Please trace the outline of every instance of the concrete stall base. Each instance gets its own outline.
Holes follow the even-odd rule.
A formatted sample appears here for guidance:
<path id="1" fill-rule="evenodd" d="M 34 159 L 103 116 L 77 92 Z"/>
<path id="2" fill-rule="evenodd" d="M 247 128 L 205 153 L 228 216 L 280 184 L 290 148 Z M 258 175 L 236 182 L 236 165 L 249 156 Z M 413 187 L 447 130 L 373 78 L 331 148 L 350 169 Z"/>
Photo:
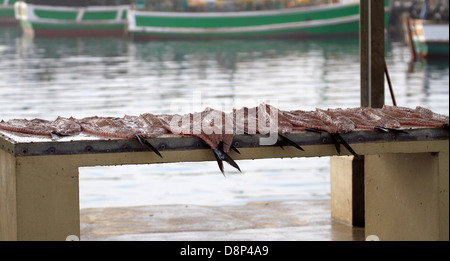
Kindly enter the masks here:
<path id="1" fill-rule="evenodd" d="M 342 166 L 332 170 L 331 187 L 331 212 L 336 218 L 356 226 L 354 220 L 364 220 L 366 236 L 375 235 L 382 240 L 449 240 L 449 196 L 448 192 L 449 158 L 449 131 L 443 128 L 408 129 L 406 133 L 387 133 L 376 130 L 350 132 L 341 135 L 359 155 L 364 156 L 363 172 L 353 164 L 335 162 L 341 160 L 348 161 L 347 157 L 332 157 L 332 166 Z M 104 139 L 88 137 L 67 137 L 56 141 L 44 138 L 36 140 L 7 133 L 0 133 L 0 240 L 64 240 L 70 235 L 80 236 L 80 219 L 78 167 L 95 166 L 200 161 L 215 161 L 212 151 L 200 139 L 192 137 L 164 137 L 147 140 L 160 150 L 162 158 L 142 147 L 137 140 L 121 139 Z M 290 139 L 303 147 L 303 152 L 287 144 L 259 145 L 261 135 L 237 135 L 233 142 L 241 154 L 230 152 L 230 156 L 235 160 L 246 159 L 329 156 L 347 156 L 352 154 L 340 145 L 339 155 L 329 133 L 288 133 Z M 348 210 L 339 211 L 340 207 Z"/>

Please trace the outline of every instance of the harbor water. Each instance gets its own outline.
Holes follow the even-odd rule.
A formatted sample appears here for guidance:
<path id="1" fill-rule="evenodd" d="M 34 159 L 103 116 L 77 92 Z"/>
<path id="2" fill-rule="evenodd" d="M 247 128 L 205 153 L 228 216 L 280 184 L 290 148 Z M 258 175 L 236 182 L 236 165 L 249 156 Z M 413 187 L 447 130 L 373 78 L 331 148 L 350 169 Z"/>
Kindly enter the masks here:
<path id="1" fill-rule="evenodd" d="M 79 118 L 96 115 L 121 117 L 125 115 L 180 113 L 202 110 L 207 107 L 230 111 L 233 107 L 254 106 L 261 102 L 268 102 L 284 110 L 305 110 L 358 107 L 360 102 L 359 55 L 358 38 L 320 39 L 299 41 L 263 40 L 168 41 L 140 42 L 127 38 L 29 38 L 22 35 L 19 27 L 0 28 L 0 120 L 19 118 L 55 120 L 58 116 Z M 329 157 L 311 158 L 248 160 L 238 161 L 242 174 L 226 164 L 224 177 L 215 162 L 181 163 L 80 168 L 80 208 L 172 204 L 227 205 L 245 204 L 252 201 L 322 199 L 330 198 Z M 387 39 L 386 58 L 397 104 L 408 107 L 423 106 L 436 112 L 449 115 L 449 60 L 411 62 L 409 50 L 400 35 L 389 35 Z M 386 88 L 386 104 L 392 105 L 391 98 Z"/>

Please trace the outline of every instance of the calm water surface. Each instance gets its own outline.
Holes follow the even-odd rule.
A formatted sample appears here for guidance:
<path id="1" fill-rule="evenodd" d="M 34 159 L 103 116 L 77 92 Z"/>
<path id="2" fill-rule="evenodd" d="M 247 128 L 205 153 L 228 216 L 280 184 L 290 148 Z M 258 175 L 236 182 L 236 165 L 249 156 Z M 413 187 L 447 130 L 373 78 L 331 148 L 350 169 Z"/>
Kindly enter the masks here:
<path id="1" fill-rule="evenodd" d="M 59 116 L 69 117 L 138 115 L 145 112 L 157 113 L 177 113 L 201 110 L 208 106 L 229 111 L 234 107 L 253 106 L 262 101 L 268 101 L 282 109 L 346 108 L 359 106 L 359 50 L 357 38 L 344 39 L 296 41 L 259 41 L 237 40 L 186 42 L 136 42 L 126 38 L 93 39 L 88 38 L 70 39 L 31 39 L 23 36 L 18 28 L 0 28 L 0 119 L 27 118 L 40 118 L 52 120 Z M 227 177 L 223 177 L 215 162 L 187 163 L 80 168 L 80 204 L 82 208 L 163 204 L 176 204 L 229 205 L 261 200 L 293 200 L 330 198 L 329 157 L 318 158 L 276 159 L 239 161 L 243 174 L 225 165 Z M 401 41 L 389 39 L 387 46 L 387 61 L 398 105 L 412 107 L 420 105 L 448 115 L 449 105 L 449 61 L 411 63 L 408 47 Z M 390 92 L 386 91 L 386 103 L 391 105 Z"/>

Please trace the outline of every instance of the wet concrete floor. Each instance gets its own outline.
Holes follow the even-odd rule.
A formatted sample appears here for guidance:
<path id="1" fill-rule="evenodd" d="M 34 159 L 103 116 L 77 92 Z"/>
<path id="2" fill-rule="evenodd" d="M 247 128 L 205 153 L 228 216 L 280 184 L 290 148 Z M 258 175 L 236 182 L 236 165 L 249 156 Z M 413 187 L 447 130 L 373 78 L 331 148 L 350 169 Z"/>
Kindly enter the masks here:
<path id="1" fill-rule="evenodd" d="M 331 219 L 330 200 L 310 200 L 308 201 L 283 201 L 253 202 L 245 205 L 229 206 L 170 205 L 161 205 L 130 207 L 98 208 L 81 209 L 81 240 L 97 240 L 108 241 L 112 240 L 135 241 L 164 241 L 168 240 L 175 241 L 302 241 L 357 241 L 364 240 L 364 228 L 354 227 Z"/>

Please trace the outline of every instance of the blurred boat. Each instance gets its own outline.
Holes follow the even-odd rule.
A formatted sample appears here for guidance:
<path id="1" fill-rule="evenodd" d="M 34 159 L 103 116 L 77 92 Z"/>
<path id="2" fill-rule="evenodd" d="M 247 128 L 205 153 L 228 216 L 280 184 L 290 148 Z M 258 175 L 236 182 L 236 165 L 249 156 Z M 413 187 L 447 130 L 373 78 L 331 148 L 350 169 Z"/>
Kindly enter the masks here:
<path id="1" fill-rule="evenodd" d="M 18 23 L 14 16 L 14 4 L 18 1 L 16 0 L 0 0 L 0 25 L 11 25 L 18 24 Z"/>
<path id="2" fill-rule="evenodd" d="M 448 58 L 449 54 L 449 23 L 429 20 L 417 19 L 413 19 L 408 16 L 405 16 L 404 24 L 405 38 L 410 48 L 412 59 L 425 58 Z"/>
<path id="3" fill-rule="evenodd" d="M 20 24 L 25 34 L 36 36 L 47 36 L 51 37 L 66 36 L 121 36 L 126 34 L 126 11 L 130 8 L 129 1 L 99 0 L 81 0 L 77 1 L 73 0 L 58 1 L 52 0 L 31 0 L 29 1 L 19 1 L 15 3 L 14 8 L 15 16 L 20 22 Z"/>
<path id="4" fill-rule="evenodd" d="M 359 34 L 359 1 L 355 0 L 332 1 L 322 0 L 172 0 L 170 5 L 163 5 L 164 1 L 156 0 L 141 0 L 136 2 L 128 12 L 128 31 L 134 38 L 143 39 L 153 39 L 178 38 L 183 39 L 212 38 L 289 38 L 355 36 Z M 385 0 L 386 17 L 385 25 L 389 19 L 389 1 Z"/>

